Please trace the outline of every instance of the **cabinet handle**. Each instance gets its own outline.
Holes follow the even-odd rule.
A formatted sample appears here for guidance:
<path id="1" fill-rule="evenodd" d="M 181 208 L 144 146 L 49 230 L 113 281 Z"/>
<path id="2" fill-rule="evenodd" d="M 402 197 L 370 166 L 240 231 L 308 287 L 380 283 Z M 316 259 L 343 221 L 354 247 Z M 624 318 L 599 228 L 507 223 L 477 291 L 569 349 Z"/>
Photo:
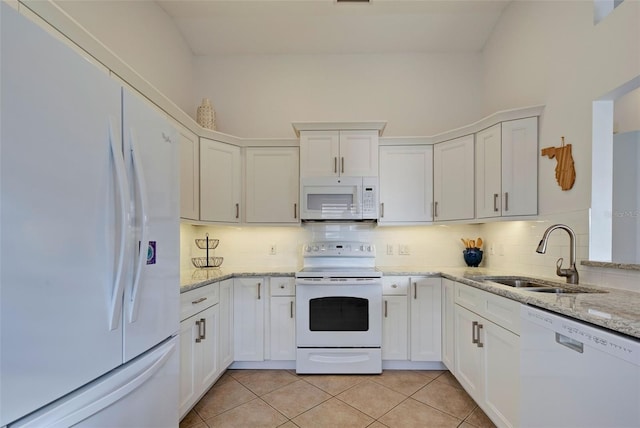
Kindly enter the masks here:
<path id="1" fill-rule="evenodd" d="M 196 339 L 195 340 L 196 343 L 200 343 L 202 339 L 201 326 L 201 320 L 196 320 L 195 323 L 198 328 L 198 335 Z"/>
<path id="2" fill-rule="evenodd" d="M 415 282 L 413 283 L 414 289 L 414 299 L 417 299 L 417 282 Z"/>
<path id="3" fill-rule="evenodd" d="M 478 325 L 478 323 L 477 321 L 473 321 L 472 324 L 472 343 L 474 344 L 478 344 L 479 342 L 479 338 L 476 337 L 476 333 Z"/>
<path id="4" fill-rule="evenodd" d="M 292 300 L 290 303 L 290 318 L 292 318 L 293 320 L 294 314 L 294 309 L 293 307 L 294 303 Z"/>
<path id="5" fill-rule="evenodd" d="M 391 287 L 395 289 L 396 287 L 397 289 L 398 285 L 394 283 L 394 284 L 391 285 Z"/>
<path id="6" fill-rule="evenodd" d="M 294 219 L 297 219 L 297 203 L 294 203 Z"/>
<path id="7" fill-rule="evenodd" d="M 433 214 L 434 214 L 434 218 L 437 217 L 438 217 L 438 203 L 436 200 L 434 203 Z"/>
<path id="8" fill-rule="evenodd" d="M 499 196 L 500 195 L 496 193 L 492 196 L 494 196 L 494 212 L 498 212 L 497 200 Z"/>
<path id="9" fill-rule="evenodd" d="M 383 218 L 384 216 L 384 203 L 379 204 L 381 205 L 381 210 L 380 217 Z"/>
<path id="10" fill-rule="evenodd" d="M 388 302 L 386 299 L 384 302 L 384 317 L 387 318 L 388 316 Z"/>
<path id="11" fill-rule="evenodd" d="M 481 331 L 483 327 L 483 325 L 482 324 L 478 324 L 478 333 L 477 346 L 481 348 L 485 345 L 481 342 Z"/>
<path id="12" fill-rule="evenodd" d="M 509 207 L 508 203 L 509 199 L 509 195 L 508 192 L 505 192 L 505 200 L 504 209 L 505 211 L 509 211 Z"/>
<path id="13" fill-rule="evenodd" d="M 338 172 L 337 167 L 337 157 L 334 157 L 334 173 L 337 173 Z"/>
<path id="14" fill-rule="evenodd" d="M 341 173 L 344 173 L 344 157 L 341 157 Z"/>
<path id="15" fill-rule="evenodd" d="M 206 319 L 202 318 L 200 320 L 202 328 L 203 333 L 202 334 L 201 339 L 204 340 L 206 339 Z"/>
<path id="16" fill-rule="evenodd" d="M 206 298 L 208 297 L 202 297 L 194 301 L 192 301 L 192 304 L 197 304 L 202 302 L 208 299 Z"/>
<path id="17" fill-rule="evenodd" d="M 237 203 L 235 204 L 236 212 L 235 218 L 238 219 L 239 217 L 239 203 Z"/>
<path id="18" fill-rule="evenodd" d="M 261 283 L 258 283 L 257 286 L 257 292 L 258 294 L 257 297 L 259 301 L 261 298 Z"/>

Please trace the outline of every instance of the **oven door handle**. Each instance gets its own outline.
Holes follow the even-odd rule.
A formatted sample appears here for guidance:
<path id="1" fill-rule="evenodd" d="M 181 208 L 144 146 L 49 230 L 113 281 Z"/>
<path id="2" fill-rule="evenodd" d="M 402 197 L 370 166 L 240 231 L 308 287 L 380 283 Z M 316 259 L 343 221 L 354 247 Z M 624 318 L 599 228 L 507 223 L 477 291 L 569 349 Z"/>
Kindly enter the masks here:
<path id="1" fill-rule="evenodd" d="M 339 280 L 323 279 L 319 280 L 298 278 L 295 282 L 296 286 L 325 286 L 329 285 L 352 286 L 362 286 L 380 284 L 380 278 L 352 280 L 354 279 Z"/>

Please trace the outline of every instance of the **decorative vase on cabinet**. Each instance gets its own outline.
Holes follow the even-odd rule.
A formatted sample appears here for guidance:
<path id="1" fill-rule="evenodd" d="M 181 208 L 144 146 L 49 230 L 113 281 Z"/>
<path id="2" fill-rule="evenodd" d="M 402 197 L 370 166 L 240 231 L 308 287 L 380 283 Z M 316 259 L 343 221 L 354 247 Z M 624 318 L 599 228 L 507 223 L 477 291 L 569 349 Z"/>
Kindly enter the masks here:
<path id="1" fill-rule="evenodd" d="M 197 110 L 197 120 L 198 124 L 208 129 L 215 130 L 216 127 L 215 122 L 215 112 L 211 103 L 208 98 L 203 98 L 202 103 Z"/>

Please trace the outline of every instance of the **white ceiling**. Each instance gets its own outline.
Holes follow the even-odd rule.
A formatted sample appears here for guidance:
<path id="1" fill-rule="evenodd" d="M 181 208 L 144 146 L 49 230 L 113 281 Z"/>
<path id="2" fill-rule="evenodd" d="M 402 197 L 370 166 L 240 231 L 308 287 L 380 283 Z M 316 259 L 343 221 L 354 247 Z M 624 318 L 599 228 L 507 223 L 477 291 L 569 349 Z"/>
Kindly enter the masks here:
<path id="1" fill-rule="evenodd" d="M 315 54 L 437 52 L 477 52 L 481 50 L 504 9 L 512 0 L 373 0 L 369 3 L 338 3 L 333 0 L 156 0 L 175 22 L 195 55 L 246 54 Z"/>

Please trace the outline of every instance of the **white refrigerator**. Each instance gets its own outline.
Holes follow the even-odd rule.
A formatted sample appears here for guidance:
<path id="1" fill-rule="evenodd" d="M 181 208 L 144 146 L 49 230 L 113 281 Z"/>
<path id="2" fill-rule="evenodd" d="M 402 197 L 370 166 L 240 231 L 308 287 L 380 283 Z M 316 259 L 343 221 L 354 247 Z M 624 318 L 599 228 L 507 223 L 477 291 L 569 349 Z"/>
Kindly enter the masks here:
<path id="1" fill-rule="evenodd" d="M 2 2 L 0 11 L 1 72 L 0 109 L 0 426 L 176 427 L 178 423 L 178 392 L 179 358 L 177 335 L 179 323 L 179 170 L 177 133 L 162 113 L 61 41 Z"/>

